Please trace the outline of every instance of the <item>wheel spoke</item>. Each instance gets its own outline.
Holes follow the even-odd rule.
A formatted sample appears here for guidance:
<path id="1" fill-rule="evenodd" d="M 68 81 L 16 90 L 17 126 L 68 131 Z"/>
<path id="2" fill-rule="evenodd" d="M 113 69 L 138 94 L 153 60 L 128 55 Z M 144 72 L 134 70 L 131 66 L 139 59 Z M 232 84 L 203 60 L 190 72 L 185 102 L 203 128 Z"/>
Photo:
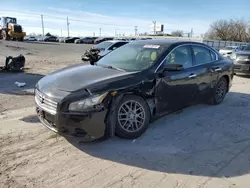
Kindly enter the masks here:
<path id="1" fill-rule="evenodd" d="M 125 105 L 128 110 L 126 111 L 130 111 L 133 110 L 129 107 L 131 106 L 128 106 L 126 103 Z"/>
<path id="2" fill-rule="evenodd" d="M 127 111 L 122 105 L 121 109 L 126 113 L 127 113 Z"/>

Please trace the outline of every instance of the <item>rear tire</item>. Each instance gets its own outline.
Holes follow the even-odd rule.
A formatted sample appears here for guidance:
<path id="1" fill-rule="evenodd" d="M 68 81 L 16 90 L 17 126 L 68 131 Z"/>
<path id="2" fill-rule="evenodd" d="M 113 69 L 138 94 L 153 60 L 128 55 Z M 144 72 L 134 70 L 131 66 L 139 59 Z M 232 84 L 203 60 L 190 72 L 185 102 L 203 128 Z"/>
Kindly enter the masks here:
<path id="1" fill-rule="evenodd" d="M 221 101 L 223 101 L 228 90 L 228 82 L 226 78 L 224 77 L 220 78 L 220 79 L 215 87 L 212 92 L 212 96 L 209 102 L 211 102 L 209 103 L 213 105 L 217 105 L 219 104 L 223 102 Z"/>
<path id="2" fill-rule="evenodd" d="M 113 115 L 116 117 L 112 118 L 112 119 L 116 121 L 116 123 L 115 132 L 117 136 L 128 139 L 134 139 L 139 137 L 147 130 L 150 120 L 150 111 L 148 105 L 144 99 L 136 95 L 125 95 L 121 100 L 117 106 Z"/>

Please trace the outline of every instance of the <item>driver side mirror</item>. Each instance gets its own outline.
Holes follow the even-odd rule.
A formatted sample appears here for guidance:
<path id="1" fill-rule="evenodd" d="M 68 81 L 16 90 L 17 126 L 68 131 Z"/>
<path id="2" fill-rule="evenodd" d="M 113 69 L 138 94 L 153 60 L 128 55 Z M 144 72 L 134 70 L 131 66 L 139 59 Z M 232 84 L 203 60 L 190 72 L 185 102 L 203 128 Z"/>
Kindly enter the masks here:
<path id="1" fill-rule="evenodd" d="M 179 64 L 166 64 L 161 71 L 159 75 L 161 77 L 166 77 L 168 73 L 168 72 L 173 71 L 182 71 L 184 69 L 183 65 Z"/>

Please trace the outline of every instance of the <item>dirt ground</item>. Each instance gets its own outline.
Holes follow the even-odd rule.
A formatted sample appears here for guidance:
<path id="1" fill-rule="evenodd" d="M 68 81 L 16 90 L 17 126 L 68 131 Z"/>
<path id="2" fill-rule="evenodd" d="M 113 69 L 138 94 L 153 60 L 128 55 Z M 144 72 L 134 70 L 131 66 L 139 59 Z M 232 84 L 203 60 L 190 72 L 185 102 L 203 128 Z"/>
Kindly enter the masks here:
<path id="1" fill-rule="evenodd" d="M 221 105 L 213 106 L 202 104 L 187 108 L 183 112 L 166 116 L 154 122 L 143 136 L 135 140 L 125 140 L 115 137 L 106 141 L 95 143 L 85 144 L 59 137 L 40 124 L 35 114 L 33 95 L 33 89 L 36 82 L 47 73 L 71 64 L 80 63 L 80 55 L 91 46 L 85 45 L 63 44 L 44 44 L 5 42 L 0 42 L 0 65 L 6 55 L 18 55 L 22 53 L 26 58 L 26 73 L 14 74 L 0 73 L 0 187 L 19 188 L 31 188 L 35 187 L 54 188 L 65 187 L 70 188 L 83 187 L 126 187 L 124 188 L 135 187 L 194 188 L 249 188 L 250 180 L 250 78 L 235 76 L 232 88 Z M 18 88 L 13 82 L 26 82 L 26 87 Z"/>
<path id="2" fill-rule="evenodd" d="M 26 59 L 26 69 L 25 74 L 12 74 L 0 73 L 0 96 L 1 100 L 0 105 L 0 113 L 4 111 L 19 108 L 27 107 L 33 105 L 32 94 L 35 83 L 41 78 L 48 73 L 54 71 L 63 67 L 78 63 L 82 63 L 81 60 L 81 54 L 92 45 L 59 44 L 61 43 L 28 43 L 12 42 L 0 41 L 0 66 L 4 65 L 6 56 L 16 56 L 20 54 L 24 55 Z M 28 85 L 26 87 L 20 89 L 13 83 L 18 82 L 24 82 Z"/>

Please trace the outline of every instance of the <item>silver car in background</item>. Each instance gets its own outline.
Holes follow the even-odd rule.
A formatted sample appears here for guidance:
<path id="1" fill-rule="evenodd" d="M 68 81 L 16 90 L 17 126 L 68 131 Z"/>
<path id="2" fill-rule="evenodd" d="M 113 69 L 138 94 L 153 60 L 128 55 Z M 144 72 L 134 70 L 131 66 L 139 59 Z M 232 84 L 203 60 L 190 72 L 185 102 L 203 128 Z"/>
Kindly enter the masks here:
<path id="1" fill-rule="evenodd" d="M 227 57 L 231 56 L 232 53 L 237 51 L 240 50 L 240 46 L 226 46 L 226 47 L 219 50 L 219 53 L 225 57 Z"/>

